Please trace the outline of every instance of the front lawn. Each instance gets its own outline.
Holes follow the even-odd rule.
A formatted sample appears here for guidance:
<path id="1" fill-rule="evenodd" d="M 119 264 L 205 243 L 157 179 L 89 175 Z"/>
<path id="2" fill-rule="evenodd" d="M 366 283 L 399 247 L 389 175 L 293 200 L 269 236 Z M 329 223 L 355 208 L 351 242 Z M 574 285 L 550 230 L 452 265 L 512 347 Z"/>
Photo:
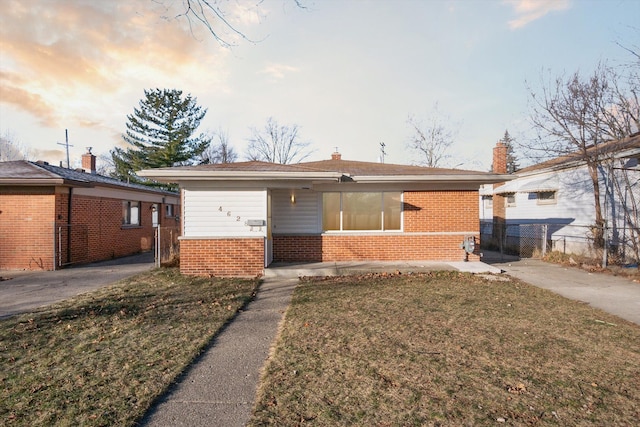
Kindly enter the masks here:
<path id="1" fill-rule="evenodd" d="M 273 355 L 265 370 L 251 425 L 377 426 L 440 425 L 445 426 L 512 425 L 590 425 L 635 426 L 640 418 L 640 327 L 585 305 L 515 280 L 497 281 L 455 272 L 435 272 L 417 275 L 373 275 L 306 281 L 296 290 Z"/>
<path id="2" fill-rule="evenodd" d="M 155 270 L 41 310 L 0 321 L 0 424 L 8 426 L 58 425 L 75 426 L 133 425 L 146 411 L 152 403 L 202 350 L 222 326 L 235 315 L 237 311 L 252 298 L 258 284 L 257 280 L 224 280 L 181 276 L 176 269 Z"/>

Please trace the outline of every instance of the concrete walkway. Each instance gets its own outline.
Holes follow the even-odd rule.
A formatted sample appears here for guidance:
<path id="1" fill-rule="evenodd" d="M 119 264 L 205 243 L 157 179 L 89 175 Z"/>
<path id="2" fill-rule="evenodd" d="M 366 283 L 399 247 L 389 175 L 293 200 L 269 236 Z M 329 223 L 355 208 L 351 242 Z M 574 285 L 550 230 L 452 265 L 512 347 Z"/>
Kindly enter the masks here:
<path id="1" fill-rule="evenodd" d="M 214 339 L 210 346 L 173 387 L 151 410 L 142 421 L 140 425 L 151 426 L 244 426 L 250 417 L 262 368 L 268 356 L 294 289 L 298 282 L 298 278 L 290 279 L 277 278 L 264 280 L 255 299 Z"/>

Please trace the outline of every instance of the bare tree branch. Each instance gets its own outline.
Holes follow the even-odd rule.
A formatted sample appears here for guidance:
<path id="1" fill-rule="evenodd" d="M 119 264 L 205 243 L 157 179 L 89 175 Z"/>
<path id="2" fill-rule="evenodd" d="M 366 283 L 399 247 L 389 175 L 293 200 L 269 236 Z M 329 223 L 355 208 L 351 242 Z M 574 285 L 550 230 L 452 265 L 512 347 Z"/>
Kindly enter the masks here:
<path id="1" fill-rule="evenodd" d="M 299 135 L 300 128 L 295 124 L 290 126 L 284 125 L 279 125 L 276 120 L 270 117 L 262 130 L 251 128 L 253 136 L 248 141 L 249 143 L 246 154 L 248 159 L 283 164 L 297 163 L 307 158 L 313 151 L 309 149 L 311 143 L 307 141 L 301 141 Z"/>
<path id="2" fill-rule="evenodd" d="M 208 164 L 232 163 L 237 160 L 238 156 L 234 149 L 230 146 L 228 133 L 220 129 L 213 136 L 213 138 L 209 146 L 203 154 L 202 164 Z"/>
<path id="3" fill-rule="evenodd" d="M 444 122 L 448 120 L 448 118 L 439 113 L 437 103 L 426 123 L 412 115 L 409 115 L 407 122 L 412 133 L 408 140 L 407 147 L 413 152 L 419 156 L 418 163 L 428 167 L 438 167 L 442 165 L 442 162 L 451 157 L 449 151 L 457 135 L 457 130 L 449 128 Z"/>

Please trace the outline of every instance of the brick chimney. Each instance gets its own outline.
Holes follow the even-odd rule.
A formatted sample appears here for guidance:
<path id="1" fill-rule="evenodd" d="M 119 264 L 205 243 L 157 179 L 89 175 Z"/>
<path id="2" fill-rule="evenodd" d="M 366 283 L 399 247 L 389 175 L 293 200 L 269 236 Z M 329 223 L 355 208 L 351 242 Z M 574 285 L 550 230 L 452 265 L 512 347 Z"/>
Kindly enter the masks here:
<path id="1" fill-rule="evenodd" d="M 336 151 L 337 152 L 333 152 L 331 156 L 331 160 L 341 160 L 341 155 L 340 153 Z"/>
<path id="2" fill-rule="evenodd" d="M 96 156 L 91 153 L 91 151 L 92 147 L 87 147 L 87 153 L 83 154 L 82 157 L 82 169 L 86 171 L 90 171 L 91 174 L 96 174 Z"/>
<path id="3" fill-rule="evenodd" d="M 506 215 L 505 196 L 502 194 L 493 194 L 493 217 L 492 238 L 501 245 L 505 237 L 506 228 Z M 493 155 L 492 172 L 499 174 L 507 174 L 507 144 L 499 140 L 493 150 Z M 503 182 L 493 184 L 494 191 L 506 183 Z"/>
<path id="4" fill-rule="evenodd" d="M 493 173 L 506 174 L 507 172 L 507 144 L 499 140 L 493 150 L 493 156 L 492 171 Z"/>

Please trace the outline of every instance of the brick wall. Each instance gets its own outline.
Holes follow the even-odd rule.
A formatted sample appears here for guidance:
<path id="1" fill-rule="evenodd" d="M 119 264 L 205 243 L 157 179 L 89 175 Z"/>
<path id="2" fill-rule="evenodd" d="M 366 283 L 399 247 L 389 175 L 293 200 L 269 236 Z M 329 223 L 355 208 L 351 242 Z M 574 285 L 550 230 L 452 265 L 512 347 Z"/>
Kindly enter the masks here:
<path id="1" fill-rule="evenodd" d="M 55 195 L 52 188 L 38 188 L 24 187 L 20 188 L 2 187 L 0 191 L 0 269 L 28 269 L 37 270 L 42 269 L 49 270 L 53 269 L 53 264 Z"/>
<path id="2" fill-rule="evenodd" d="M 220 239 L 181 239 L 180 244 L 180 269 L 183 274 L 202 276 L 231 277 L 254 277 L 260 275 L 264 272 L 264 238 L 222 238 Z"/>
<path id="3" fill-rule="evenodd" d="M 54 187 L 2 187 L 0 191 L 0 269 L 9 269 L 50 270 L 54 269 L 54 257 L 61 259 L 62 264 L 91 262 L 129 255 L 152 249 L 154 232 L 152 225 L 151 203 L 141 202 L 141 226 L 122 227 L 122 200 L 72 194 L 71 227 L 66 227 L 69 223 L 68 206 L 69 195 L 65 192 L 54 193 Z M 54 254 L 54 246 L 62 249 L 59 255 Z M 54 243 L 54 238 L 60 241 Z"/>
<path id="4" fill-rule="evenodd" d="M 72 214 L 71 218 L 72 228 L 72 252 L 75 256 L 73 262 L 90 262 L 120 257 L 150 250 L 153 245 L 154 230 L 152 222 L 151 203 L 141 202 L 141 224 L 137 226 L 122 226 L 122 200 L 117 199 L 72 195 Z M 83 251 L 85 255 L 83 259 L 82 255 Z"/>
<path id="5" fill-rule="evenodd" d="M 377 260 L 381 261 L 412 260 L 461 261 L 464 257 L 464 252 L 459 246 L 467 232 L 479 239 L 478 191 L 427 191 L 425 192 L 404 192 L 404 233 L 371 233 L 308 235 L 304 236 L 286 235 L 274 235 L 274 261 L 287 262 L 316 262 Z M 479 260 L 479 256 L 474 254 L 469 257 L 470 260 Z"/>

